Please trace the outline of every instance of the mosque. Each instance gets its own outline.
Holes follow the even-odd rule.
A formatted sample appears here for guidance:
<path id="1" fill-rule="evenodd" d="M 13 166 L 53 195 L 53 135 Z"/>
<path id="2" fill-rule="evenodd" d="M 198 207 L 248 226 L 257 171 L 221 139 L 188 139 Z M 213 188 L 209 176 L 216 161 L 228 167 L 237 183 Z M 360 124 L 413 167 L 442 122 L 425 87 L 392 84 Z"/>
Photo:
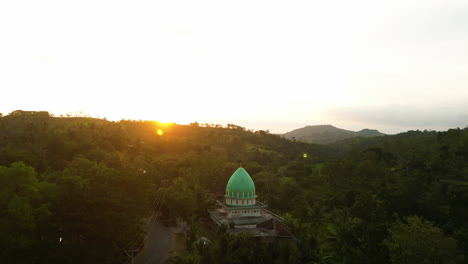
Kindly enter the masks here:
<path id="1" fill-rule="evenodd" d="M 267 205 L 256 200 L 255 185 L 251 177 L 244 168 L 240 167 L 231 175 L 226 187 L 225 200 L 217 200 L 218 208 L 208 211 L 213 221 L 218 225 L 225 225 L 229 233 L 236 235 L 245 234 L 249 234 L 255 237 L 259 237 L 263 240 L 274 240 L 283 238 L 288 239 L 294 238 L 287 227 L 283 222 L 283 218 L 266 209 Z"/>

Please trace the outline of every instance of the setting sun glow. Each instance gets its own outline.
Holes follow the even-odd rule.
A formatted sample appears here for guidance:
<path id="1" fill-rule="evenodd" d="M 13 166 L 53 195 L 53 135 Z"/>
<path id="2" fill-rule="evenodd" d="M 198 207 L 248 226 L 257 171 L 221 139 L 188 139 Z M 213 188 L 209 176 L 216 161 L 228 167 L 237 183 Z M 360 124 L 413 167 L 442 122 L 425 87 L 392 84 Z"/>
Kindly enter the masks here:
<path id="1" fill-rule="evenodd" d="M 348 129 L 372 128 L 392 133 L 414 129 L 442 129 L 467 126 L 468 84 L 468 28 L 468 5 L 462 0 L 388 1 L 359 0 L 355 1 L 294 1 L 290 5 L 280 1 L 163 1 L 97 1 L 78 1 L 72 5 L 66 1 L 20 1 L 0 1 L 0 30 L 2 34 L 0 45 L 0 64 L 2 95 L 0 102 L 0 114 L 6 115 L 15 110 L 44 110 L 59 116 L 82 111 L 91 116 L 116 121 L 123 119 L 140 120 L 157 120 L 162 122 L 231 124 L 283 133 L 305 125 L 331 124 Z"/>

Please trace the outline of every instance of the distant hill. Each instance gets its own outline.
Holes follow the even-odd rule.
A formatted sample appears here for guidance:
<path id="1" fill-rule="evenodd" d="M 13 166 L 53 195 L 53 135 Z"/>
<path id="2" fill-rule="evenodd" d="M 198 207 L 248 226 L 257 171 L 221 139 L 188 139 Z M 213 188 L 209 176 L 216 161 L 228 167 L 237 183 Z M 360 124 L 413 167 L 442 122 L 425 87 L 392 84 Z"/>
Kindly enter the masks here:
<path id="1" fill-rule="evenodd" d="M 331 125 L 316 125 L 314 126 L 308 126 L 285 133 L 283 136 L 288 139 L 293 139 L 304 142 L 309 143 L 322 144 L 326 144 L 333 143 L 337 141 L 355 137 L 371 137 L 382 136 L 386 135 L 377 130 L 369 129 L 364 129 L 357 132 L 343 129 L 337 128 Z"/>
<path id="2" fill-rule="evenodd" d="M 371 129 L 363 129 L 354 133 L 358 136 L 365 137 L 369 137 L 384 136 L 385 134 L 378 131 L 379 130 Z"/>

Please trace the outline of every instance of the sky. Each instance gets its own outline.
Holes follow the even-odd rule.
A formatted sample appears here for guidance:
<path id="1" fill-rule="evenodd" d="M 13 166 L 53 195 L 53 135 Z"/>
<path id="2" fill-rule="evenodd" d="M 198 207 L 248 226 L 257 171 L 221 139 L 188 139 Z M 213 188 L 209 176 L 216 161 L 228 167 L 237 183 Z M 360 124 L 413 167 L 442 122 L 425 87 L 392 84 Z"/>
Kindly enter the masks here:
<path id="1" fill-rule="evenodd" d="M 195 1 L 89 0 L 72 1 L 62 0 L 0 1 L 0 113 L 7 114 L 15 110 L 48 111 L 56 115 L 83 112 L 91 116 L 112 120 L 139 119 L 186 124 L 191 122 L 225 124 L 232 123 L 256 130 L 267 129 L 274 133 L 282 133 L 308 125 L 328 124 L 351 130 L 370 128 L 391 134 L 416 129 L 440 130 L 468 126 L 468 0 L 381 1 L 377 0 L 309 1 L 247 1 L 199 0 Z"/>

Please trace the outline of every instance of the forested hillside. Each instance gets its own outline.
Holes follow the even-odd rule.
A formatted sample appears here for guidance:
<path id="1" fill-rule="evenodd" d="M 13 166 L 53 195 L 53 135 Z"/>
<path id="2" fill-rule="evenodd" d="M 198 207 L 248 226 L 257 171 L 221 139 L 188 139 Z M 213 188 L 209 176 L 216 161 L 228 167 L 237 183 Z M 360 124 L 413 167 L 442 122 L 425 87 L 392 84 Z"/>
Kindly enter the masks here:
<path id="1" fill-rule="evenodd" d="M 125 263 L 129 260 L 123 251 L 141 227 L 142 218 L 149 216 L 158 189 L 167 185 L 167 195 L 161 209 L 163 219 L 186 218 L 191 223 L 187 233 L 187 251 L 172 261 L 176 263 L 467 263 L 468 244 L 468 130 L 455 129 L 445 132 L 410 132 L 392 136 L 364 139 L 354 139 L 331 146 L 322 146 L 290 141 L 264 131 L 249 131 L 239 126 L 201 125 L 194 123 L 187 126 L 146 121 L 110 121 L 81 117 L 59 118 L 44 112 L 16 111 L 0 119 L 0 263 Z M 206 209 L 213 205 L 215 198 L 223 195 L 227 180 L 238 166 L 240 161 L 255 181 L 259 200 L 268 204 L 272 210 L 284 216 L 298 240 L 293 243 L 261 244 L 244 237 L 231 237 L 221 230 L 217 231 L 210 245 L 200 244 L 198 238 L 204 234 L 201 227 L 207 217 Z"/>
<path id="2" fill-rule="evenodd" d="M 321 144 L 328 144 L 347 139 L 357 137 L 375 137 L 384 136 L 385 134 L 379 132 L 379 131 L 371 129 L 363 129 L 357 132 L 343 129 L 337 128 L 331 125 L 316 125 L 314 126 L 308 126 L 291 131 L 284 134 L 283 133 L 283 137 L 295 141 L 299 141 L 308 143 Z"/>

